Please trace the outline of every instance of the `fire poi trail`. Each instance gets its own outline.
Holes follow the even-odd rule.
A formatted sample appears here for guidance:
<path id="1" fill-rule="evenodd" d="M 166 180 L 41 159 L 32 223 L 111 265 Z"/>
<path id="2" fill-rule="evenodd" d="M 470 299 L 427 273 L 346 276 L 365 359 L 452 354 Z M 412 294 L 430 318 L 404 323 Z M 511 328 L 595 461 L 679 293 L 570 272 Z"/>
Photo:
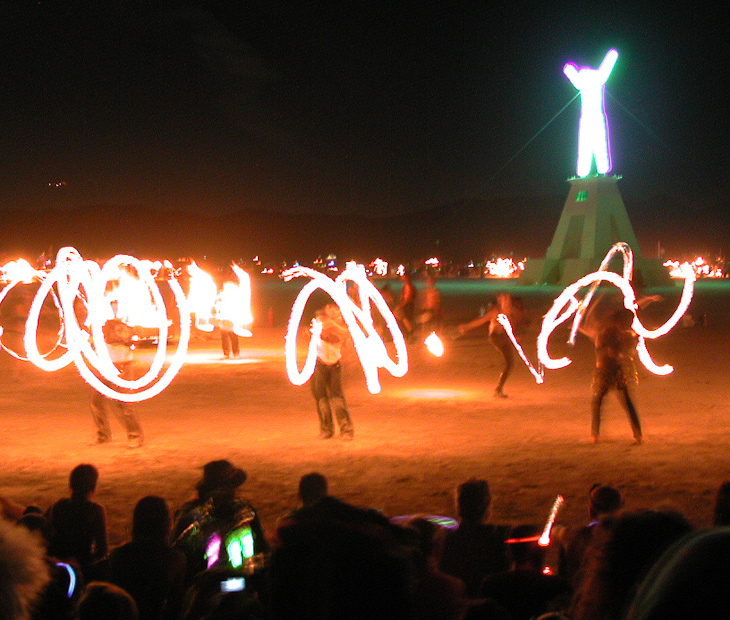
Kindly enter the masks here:
<path id="1" fill-rule="evenodd" d="M 180 317 L 180 335 L 175 351 L 167 368 L 163 371 L 166 359 L 169 321 L 164 301 L 154 276 L 155 264 L 124 255 L 115 256 L 101 267 L 93 261 L 84 260 L 73 247 L 59 250 L 54 267 L 49 274 L 38 275 L 40 285 L 31 305 L 26 323 L 24 341 L 28 359 L 40 368 L 50 372 L 64 367 L 73 362 L 81 375 L 94 389 L 113 399 L 129 402 L 138 402 L 155 396 L 168 386 L 184 362 L 190 337 L 190 314 L 186 297 L 177 280 L 171 276 L 168 280 Z M 140 378 L 132 380 L 122 379 L 112 360 L 104 338 L 103 325 L 113 314 L 111 303 L 117 302 L 117 317 L 131 326 L 138 326 L 139 319 L 125 315 L 125 303 L 119 303 L 134 288 L 138 294 L 133 305 L 136 317 L 144 316 L 146 325 L 158 330 L 156 351 L 149 369 Z M 39 353 L 37 333 L 42 306 L 49 294 L 53 297 L 61 316 L 64 352 L 56 357 Z M 118 295 L 115 285 L 124 287 L 124 295 Z"/>
<path id="2" fill-rule="evenodd" d="M 0 272 L 8 283 L 0 293 L 0 304 L 16 285 L 35 283 L 39 285 L 28 312 L 24 332 L 25 358 L 2 343 L 0 329 L 0 346 L 18 359 L 30 361 L 48 373 L 74 363 L 82 376 L 94 389 L 113 399 L 129 402 L 141 401 L 157 395 L 169 385 L 185 361 L 190 337 L 192 316 L 211 331 L 216 321 L 229 321 L 240 336 L 252 335 L 248 328 L 253 320 L 250 308 L 251 295 L 249 275 L 236 265 L 232 267 L 240 283 L 227 282 L 219 293 L 214 282 L 212 290 L 202 287 L 206 295 L 200 294 L 201 286 L 191 286 L 191 291 L 185 295 L 170 264 L 137 259 L 131 256 L 117 255 L 100 267 L 95 261 L 84 260 L 74 248 L 64 248 L 59 251 L 54 268 L 48 273 L 33 268 L 25 261 L 15 261 L 0 267 Z M 102 328 L 107 320 L 115 317 L 130 327 L 154 332 L 157 347 L 152 361 L 145 375 L 133 380 L 121 379 L 118 368 L 113 364 Z M 56 343 L 47 351 L 40 353 L 38 342 L 38 329 L 44 304 L 50 296 L 58 313 L 59 327 Z M 158 283 L 162 273 L 172 293 L 179 318 L 180 332 L 174 352 L 166 368 L 169 329 L 171 322 Z M 206 281 L 203 271 L 192 282 Z"/>
<path id="3" fill-rule="evenodd" d="M 552 358 L 548 351 L 548 342 L 554 329 L 574 316 L 568 343 L 572 345 L 586 310 L 593 298 L 595 291 L 601 282 L 607 282 L 617 287 L 622 294 L 624 307 L 632 311 L 634 316 L 632 328 L 639 336 L 637 351 L 640 360 L 647 370 L 658 375 L 670 374 L 674 368 L 670 365 L 657 365 L 651 357 L 646 346 L 646 339 L 655 339 L 667 333 L 675 326 L 686 311 L 692 298 L 696 276 L 690 265 L 682 266 L 682 273 L 685 280 L 679 304 L 670 318 L 661 326 L 652 330 L 646 328 L 636 314 L 638 306 L 635 293 L 631 283 L 633 268 L 633 252 L 628 244 L 619 241 L 610 249 L 597 271 L 587 275 L 565 288 L 555 301 L 543 320 L 541 330 L 537 339 L 537 352 L 539 363 L 537 369 L 531 363 L 514 335 L 510 321 L 506 315 L 500 314 L 497 319 L 504 329 L 523 362 L 539 384 L 544 383 L 544 368 L 557 369 L 565 367 L 572 362 L 568 357 Z M 608 265 L 616 253 L 622 253 L 623 261 L 622 275 L 608 271 Z M 590 288 L 580 301 L 576 296 L 579 291 L 586 287 Z"/>
<path id="4" fill-rule="evenodd" d="M 324 290 L 339 307 L 352 339 L 366 378 L 368 390 L 373 394 L 380 393 L 378 368 L 386 368 L 393 376 L 403 377 L 409 368 L 406 344 L 395 317 L 378 290 L 368 279 L 363 265 L 348 263 L 345 269 L 335 280 L 315 270 L 299 266 L 283 273 L 284 280 L 289 280 L 295 277 L 308 277 L 312 280 L 302 288 L 293 305 L 285 340 L 287 374 L 294 385 L 301 385 L 307 382 L 313 373 L 316 360 L 316 351 L 322 328 L 320 321 L 313 321 L 311 337 L 305 362 L 301 373 L 297 366 L 296 340 L 305 306 L 310 296 L 318 289 Z M 391 359 L 384 343 L 374 325 L 371 307 L 371 300 L 384 319 L 395 346 L 397 361 Z M 347 281 L 356 283 L 359 296 L 359 306 L 347 295 Z"/>
<path id="5" fill-rule="evenodd" d="M 155 396 L 168 386 L 185 361 L 194 316 L 197 329 L 212 331 L 217 322 L 229 321 L 238 335 L 251 336 L 250 279 L 247 273 L 233 264 L 239 284 L 229 283 L 219 292 L 213 279 L 193 263 L 188 268 L 192 283 L 186 297 L 170 264 L 143 260 L 119 254 L 101 266 L 81 257 L 73 247 L 60 249 L 50 274 L 36 269 L 22 259 L 0 266 L 0 274 L 8 283 L 0 292 L 0 304 L 17 284 L 39 283 L 25 323 L 24 340 L 27 359 L 3 344 L 0 327 L 0 347 L 19 359 L 26 359 L 49 373 L 74 363 L 84 379 L 102 394 L 118 400 L 136 402 Z M 311 378 L 316 360 L 316 348 L 322 326 L 315 320 L 304 366 L 298 371 L 296 338 L 307 301 L 316 290 L 323 289 L 339 307 L 350 332 L 371 393 L 380 392 L 378 369 L 385 368 L 395 377 L 403 377 L 409 368 L 406 344 L 395 317 L 377 288 L 368 280 L 364 266 L 350 263 L 335 280 L 317 271 L 299 266 L 284 273 L 284 280 L 306 276 L 312 280 L 302 288 L 292 308 L 285 341 L 286 367 L 290 382 L 300 386 Z M 545 316 L 537 340 L 538 368 L 533 367 L 514 335 L 506 315 L 497 317 L 538 384 L 544 382 L 544 369 L 560 369 L 572 363 L 568 357 L 552 358 L 548 351 L 549 340 L 556 327 L 574 317 L 568 341 L 571 345 L 598 286 L 603 282 L 616 286 L 623 296 L 623 305 L 634 313 L 632 327 L 639 337 L 638 357 L 649 371 L 663 376 L 672 372 L 672 366 L 655 364 L 646 348 L 646 339 L 655 339 L 671 331 L 691 303 L 696 276 L 690 265 L 681 269 L 685 280 L 680 301 L 672 316 L 658 328 L 649 331 L 635 314 L 638 306 L 632 284 L 633 256 L 629 245 L 619 242 L 612 247 L 597 270 L 565 288 Z M 103 324 L 115 315 L 128 325 L 156 331 L 157 349 L 147 372 L 137 380 L 121 379 L 104 340 Z M 57 312 L 60 327 L 53 347 L 41 354 L 38 345 L 38 328 L 42 309 L 49 296 Z M 180 337 L 166 370 L 168 332 L 171 322 L 157 282 L 162 272 L 172 293 L 180 323 Z M 373 322 L 372 306 L 377 309 L 392 337 L 397 361 L 391 358 Z M 613 255 L 621 253 L 624 261 L 621 275 L 607 270 Z M 435 355 L 443 354 L 443 345 L 434 333 L 428 343 Z M 348 280 L 358 287 L 358 304 L 347 293 Z M 587 286 L 588 291 L 580 300 L 577 294 Z"/>

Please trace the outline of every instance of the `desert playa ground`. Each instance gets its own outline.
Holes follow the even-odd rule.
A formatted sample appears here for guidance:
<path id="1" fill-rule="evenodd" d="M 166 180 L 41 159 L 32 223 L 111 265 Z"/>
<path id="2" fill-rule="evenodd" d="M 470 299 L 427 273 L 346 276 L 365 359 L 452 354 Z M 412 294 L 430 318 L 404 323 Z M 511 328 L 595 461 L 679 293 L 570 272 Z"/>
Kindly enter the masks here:
<path id="1" fill-rule="evenodd" d="M 715 489 L 730 476 L 730 365 L 730 286 L 725 282 L 699 282 L 690 312 L 707 317 L 704 325 L 681 327 L 648 345 L 655 361 L 674 365 L 674 373 L 660 378 L 641 369 L 636 398 L 645 432 L 645 444 L 634 447 L 627 419 L 612 395 L 606 401 L 601 443 L 589 444 L 589 389 L 593 359 L 592 345 L 583 337 L 571 348 L 565 344 L 566 329 L 556 331 L 550 343 L 554 356 L 566 353 L 574 360 L 565 370 L 547 371 L 545 383 L 539 386 L 520 362 L 507 385 L 507 400 L 492 397 L 500 361 L 479 329 L 447 343 L 443 358 L 432 357 L 420 343 L 409 346 L 409 374 L 399 379 L 381 371 L 382 393 L 369 394 L 357 357 L 347 357 L 345 365 L 345 390 L 355 427 L 355 441 L 319 440 L 314 404 L 307 386 L 294 387 L 286 376 L 283 348 L 287 310 L 297 290 L 272 284 L 257 291 L 258 314 L 272 320 L 257 321 L 252 338 L 243 341 L 241 359 L 223 361 L 217 339 L 196 338 L 180 373 L 162 394 L 137 405 L 147 439 L 142 449 L 128 450 L 121 428 L 113 419 L 114 443 L 91 447 L 94 431 L 89 411 L 89 389 L 74 366 L 50 374 L 2 354 L 0 361 L 0 494 L 21 503 L 46 507 L 67 493 L 68 472 L 79 462 L 92 462 L 101 470 L 96 500 L 107 507 L 111 544 L 121 543 L 129 533 L 133 505 L 145 494 L 163 495 L 174 509 L 192 494 L 205 461 L 226 457 L 249 473 L 241 492 L 257 507 L 266 528 L 272 528 L 278 517 L 296 504 L 296 485 L 301 474 L 316 470 L 328 476 L 332 493 L 355 504 L 377 508 L 389 516 L 417 513 L 453 515 L 452 489 L 471 476 L 487 478 L 494 494 L 492 520 L 505 523 L 543 522 L 557 493 L 567 499 L 558 521 L 577 524 L 584 521 L 587 491 L 594 482 L 613 484 L 623 491 L 628 507 L 652 507 L 665 502 L 683 511 L 697 527 L 709 525 Z M 449 333 L 458 322 L 471 318 L 502 283 L 440 281 Z M 535 360 L 535 342 L 541 318 L 561 289 L 535 288 L 519 290 L 534 321 L 522 339 L 527 355 Z M 661 290 L 664 299 L 645 318 L 658 324 L 675 309 L 680 288 Z"/>

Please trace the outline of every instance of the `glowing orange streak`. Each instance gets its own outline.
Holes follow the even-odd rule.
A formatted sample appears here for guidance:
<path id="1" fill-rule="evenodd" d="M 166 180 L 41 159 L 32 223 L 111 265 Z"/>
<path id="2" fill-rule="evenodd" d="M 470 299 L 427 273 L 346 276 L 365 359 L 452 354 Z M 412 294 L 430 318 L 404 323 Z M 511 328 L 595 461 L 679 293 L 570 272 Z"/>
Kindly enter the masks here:
<path id="1" fill-rule="evenodd" d="M 106 285 L 122 264 L 132 265 L 148 287 L 157 309 L 165 308 L 162 297 L 151 273 L 141 266 L 141 262 L 131 257 L 117 256 L 110 260 L 102 271 L 93 261 L 84 261 L 73 248 L 63 248 L 58 254 L 55 267 L 42 283 L 32 303 L 26 324 L 25 343 L 29 359 L 43 370 L 54 371 L 73 361 L 84 379 L 96 390 L 113 399 L 129 402 L 141 401 L 159 394 L 172 380 L 184 362 L 190 335 L 190 314 L 184 294 L 178 282 L 173 278 L 169 281 L 180 315 L 180 336 L 175 353 L 166 371 L 160 375 L 165 356 L 167 343 L 167 313 L 160 310 L 158 327 L 159 332 L 158 347 L 149 371 L 139 379 L 130 381 L 119 378 L 119 371 L 111 360 L 103 335 L 103 326 L 110 302 L 103 296 Z M 58 289 L 62 308 L 67 350 L 64 354 L 53 360 L 46 360 L 39 354 L 37 346 L 37 328 L 42 304 L 55 283 Z M 74 306 L 75 301 L 80 295 L 81 287 L 85 290 L 88 313 L 87 322 L 96 346 L 92 346 L 88 333 L 79 326 Z M 133 393 L 124 393 L 109 387 L 90 370 L 90 363 L 107 381 L 121 388 L 130 389 L 149 388 Z"/>
<path id="2" fill-rule="evenodd" d="M 533 542 L 537 542 L 541 546 L 549 546 L 550 542 L 550 534 L 559 509 L 562 505 L 565 499 L 560 495 L 558 495 L 552 506 L 548 519 L 541 535 L 537 536 L 532 536 L 521 538 L 510 538 L 504 541 L 507 544 L 511 544 Z"/>
<path id="3" fill-rule="evenodd" d="M 306 276 L 312 279 L 300 292 L 292 308 L 285 339 L 286 365 L 290 381 L 296 385 L 302 385 L 311 377 L 316 361 L 316 348 L 321 328 L 317 329 L 317 321 L 313 322 L 313 331 L 304 368 L 299 373 L 296 357 L 296 338 L 307 301 L 313 292 L 321 287 L 339 307 L 352 338 L 365 375 L 368 389 L 373 394 L 381 392 L 377 369 L 385 367 L 393 376 L 402 377 L 407 371 L 407 351 L 404 338 L 393 315 L 379 291 L 367 278 L 364 266 L 348 264 L 345 269 L 334 281 L 324 274 L 305 267 L 297 267 L 284 272 L 283 277 L 287 281 L 295 277 Z M 371 301 L 375 304 L 391 333 L 398 361 L 394 362 L 388 354 L 387 350 L 374 325 L 370 305 Z M 361 307 L 357 306 L 347 294 L 346 280 L 354 281 L 358 286 Z"/>
<path id="4" fill-rule="evenodd" d="M 692 298 L 695 277 L 692 269 L 684 269 L 685 281 L 680 301 L 672 317 L 656 330 L 647 330 L 636 315 L 636 298 L 629 279 L 609 271 L 598 271 L 585 276 L 566 288 L 558 297 L 544 318 L 541 331 L 537 338 L 538 358 L 546 368 L 555 369 L 562 368 L 570 364 L 571 360 L 566 357 L 555 359 L 551 358 L 547 350 L 549 337 L 555 328 L 566 320 L 586 302 L 577 301 L 575 294 L 583 287 L 592 285 L 590 296 L 600 281 L 606 281 L 616 286 L 623 294 L 625 307 L 634 313 L 632 327 L 639 337 L 637 351 L 640 361 L 653 374 L 665 375 L 673 372 L 673 367 L 669 365 L 658 366 L 653 361 L 646 347 L 645 338 L 653 339 L 665 334 L 674 327 L 686 310 Z M 613 253 L 620 251 L 624 253 L 624 275 L 632 264 L 632 255 L 629 247 L 621 243 L 614 246 L 602 263 L 602 266 L 607 265 Z M 582 315 L 574 319 L 573 329 L 577 331 Z M 561 312 L 567 304 L 567 310 Z"/>
<path id="5" fill-rule="evenodd" d="M 29 284 L 36 280 L 41 283 L 46 276 L 44 271 L 34 269 L 28 262 L 23 259 L 16 261 L 12 261 L 0 267 L 0 274 L 4 274 L 4 278 L 10 280 L 8 284 L 0 292 L 0 304 L 15 286 L 19 284 Z M 63 330 L 61 313 L 56 295 L 53 292 L 53 297 L 54 303 L 59 312 L 59 317 L 61 324 L 56 342 L 50 351 L 43 356 L 45 357 L 53 353 L 63 340 Z M 10 355 L 21 361 L 28 361 L 28 357 L 23 357 L 13 350 L 7 347 L 3 344 L 1 339 L 3 332 L 2 326 L 0 326 L 0 347 Z"/>
<path id="6" fill-rule="evenodd" d="M 538 544 L 543 547 L 550 545 L 550 534 L 558 512 L 564 501 L 564 497 L 558 494 L 553 504 L 542 534 L 538 540 Z"/>
<path id="7" fill-rule="evenodd" d="M 613 245 L 602 261 L 597 271 L 602 272 L 607 271 L 610 262 L 614 255 L 620 251 L 623 255 L 623 276 L 626 280 L 631 281 L 633 272 L 633 253 L 629 245 L 624 242 L 619 242 Z M 574 318 L 568 343 L 574 345 L 576 335 L 586 309 L 587 309 L 599 284 L 597 279 L 591 287 L 589 291 L 585 296 L 579 306 Z"/>
<path id="8" fill-rule="evenodd" d="M 527 357 L 523 349 L 516 339 L 510 322 L 508 318 L 505 314 L 500 313 L 495 319 L 502 325 L 516 350 L 528 369 L 534 377 L 537 383 L 541 385 L 544 381 L 544 370 L 537 371 Z"/>

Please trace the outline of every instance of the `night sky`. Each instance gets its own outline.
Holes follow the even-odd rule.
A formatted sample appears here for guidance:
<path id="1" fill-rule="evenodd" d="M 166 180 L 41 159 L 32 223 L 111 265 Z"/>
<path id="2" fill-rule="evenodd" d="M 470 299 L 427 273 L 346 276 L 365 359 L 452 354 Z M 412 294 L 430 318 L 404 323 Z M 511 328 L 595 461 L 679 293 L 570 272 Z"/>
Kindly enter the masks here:
<path id="1" fill-rule="evenodd" d="M 218 214 L 244 209 L 382 216 L 413 212 L 466 199 L 568 193 L 567 177 L 574 176 L 580 103 L 562 68 L 566 62 L 596 67 L 612 46 L 620 53 L 605 93 L 615 174 L 622 175 L 621 188 L 628 203 L 661 205 L 665 198 L 696 208 L 700 227 L 710 224 L 714 234 L 727 234 L 730 204 L 730 122 L 730 45 L 728 20 L 703 4 L 616 3 L 530 2 L 409 2 L 373 0 L 335 3 L 261 0 L 231 2 L 6 0 L 0 3 L 0 210 L 91 205 L 140 205 Z M 637 214 L 648 222 L 663 215 Z"/>

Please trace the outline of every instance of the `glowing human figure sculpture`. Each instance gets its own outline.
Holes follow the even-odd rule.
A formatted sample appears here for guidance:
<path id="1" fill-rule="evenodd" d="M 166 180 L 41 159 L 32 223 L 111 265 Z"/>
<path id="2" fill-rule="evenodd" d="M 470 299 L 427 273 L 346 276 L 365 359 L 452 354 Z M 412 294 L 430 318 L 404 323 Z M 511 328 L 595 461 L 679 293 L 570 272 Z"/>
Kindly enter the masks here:
<path id="1" fill-rule="evenodd" d="M 604 110 L 604 86 L 614 66 L 618 56 L 616 50 L 610 49 L 598 69 L 594 69 L 587 67 L 578 68 L 574 63 L 565 64 L 564 72 L 581 95 L 581 114 L 579 128 L 579 138 L 577 172 L 578 177 L 586 177 L 590 174 L 592 161 L 595 157 L 597 173 L 606 174 L 611 168 L 606 118 Z"/>

